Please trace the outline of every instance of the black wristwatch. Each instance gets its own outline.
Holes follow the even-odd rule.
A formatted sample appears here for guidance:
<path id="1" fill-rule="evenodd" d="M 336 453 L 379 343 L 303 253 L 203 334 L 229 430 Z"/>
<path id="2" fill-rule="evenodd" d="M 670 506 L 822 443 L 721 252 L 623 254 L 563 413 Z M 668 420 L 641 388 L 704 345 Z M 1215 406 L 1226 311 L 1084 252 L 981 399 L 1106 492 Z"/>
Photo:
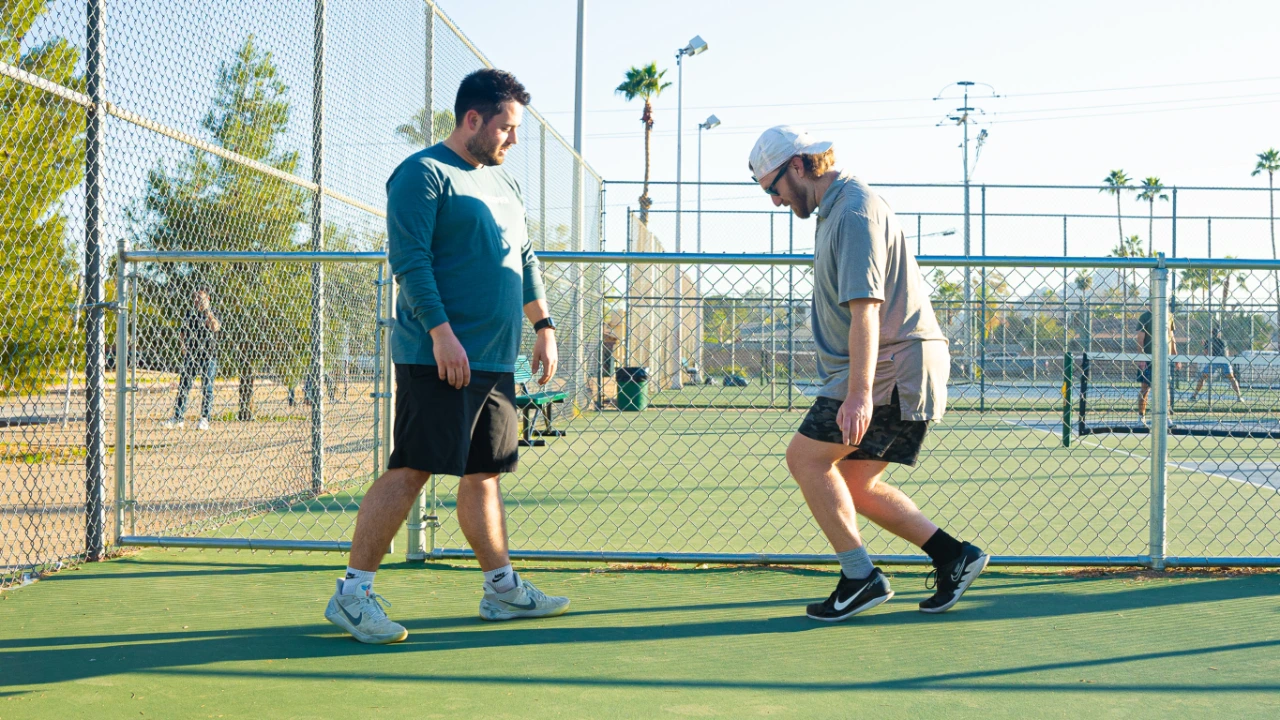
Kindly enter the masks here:
<path id="1" fill-rule="evenodd" d="M 549 316 L 534 323 L 533 327 L 536 332 L 549 328 L 554 330 L 556 326 L 550 316 Z"/>

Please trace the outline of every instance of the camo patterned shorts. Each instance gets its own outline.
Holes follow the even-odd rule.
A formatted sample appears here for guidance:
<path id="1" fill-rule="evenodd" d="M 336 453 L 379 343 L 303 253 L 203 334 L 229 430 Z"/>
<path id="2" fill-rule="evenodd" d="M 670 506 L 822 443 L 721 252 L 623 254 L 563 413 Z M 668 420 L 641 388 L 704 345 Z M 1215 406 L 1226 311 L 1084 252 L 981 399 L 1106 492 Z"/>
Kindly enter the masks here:
<path id="1" fill-rule="evenodd" d="M 890 405 L 874 406 L 871 421 L 861 443 L 844 459 L 851 460 L 873 460 L 914 466 L 929 428 L 929 422 L 903 420 L 896 387 Z M 819 396 L 808 412 L 798 431 L 801 435 L 817 441 L 838 444 L 843 442 L 842 431 L 836 420 L 841 401 Z"/>

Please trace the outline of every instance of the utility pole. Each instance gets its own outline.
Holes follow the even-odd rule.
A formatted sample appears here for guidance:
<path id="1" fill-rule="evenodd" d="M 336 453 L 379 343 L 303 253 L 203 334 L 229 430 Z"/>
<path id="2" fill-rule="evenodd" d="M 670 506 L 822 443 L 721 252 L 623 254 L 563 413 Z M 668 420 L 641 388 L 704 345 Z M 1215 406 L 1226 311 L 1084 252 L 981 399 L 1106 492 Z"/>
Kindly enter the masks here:
<path id="1" fill-rule="evenodd" d="M 970 163 L 970 125 L 976 123 L 975 114 L 984 114 L 982 110 L 971 106 L 969 100 L 970 92 L 973 87 L 980 85 L 991 90 L 991 97 L 999 97 L 990 84 L 971 81 L 957 81 L 942 88 L 934 100 L 944 99 L 943 94 L 954 85 L 962 90 L 962 106 L 937 125 L 955 124 L 963 127 L 963 140 L 962 144 L 964 221 L 963 225 L 964 253 L 966 258 L 971 257 L 971 221 L 970 188 L 972 169 Z M 966 264 L 964 296 L 966 323 L 965 351 L 972 361 L 976 333 L 973 322 L 974 316 L 972 305 L 972 267 Z M 988 131 L 984 129 L 979 132 L 977 139 L 977 152 L 973 164 L 974 169 L 988 135 Z"/>

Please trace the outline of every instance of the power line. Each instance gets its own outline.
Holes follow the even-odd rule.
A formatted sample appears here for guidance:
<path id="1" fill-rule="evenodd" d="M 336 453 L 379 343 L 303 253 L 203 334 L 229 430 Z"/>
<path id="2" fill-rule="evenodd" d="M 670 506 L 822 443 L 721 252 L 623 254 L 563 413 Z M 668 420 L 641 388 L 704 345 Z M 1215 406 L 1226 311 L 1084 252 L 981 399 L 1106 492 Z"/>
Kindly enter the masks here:
<path id="1" fill-rule="evenodd" d="M 1007 93 L 1001 96 L 1007 98 L 1050 96 L 1144 90 L 1274 81 L 1280 80 L 1280 76 L 1261 77 L 1127 86 L 1114 87 L 1017 93 Z M 696 106 L 689 108 L 700 110 L 740 109 L 778 107 L 832 106 L 848 105 L 933 102 L 935 98 L 913 97 L 911 98 L 891 98 L 827 101 L 812 101 Z M 631 108 L 598 108 L 586 111 L 590 113 L 615 113 L 636 112 Z M 540 111 L 542 115 L 561 114 L 571 114 L 572 110 Z"/>
<path id="2" fill-rule="evenodd" d="M 1261 98 L 1278 98 L 1280 92 L 1227 96 L 1219 96 L 1122 103 L 997 111 L 989 113 L 989 117 L 1084 110 L 1170 105 L 1218 100 Z M 1228 103 L 1213 103 L 1188 107 L 1169 107 L 1127 112 L 1078 114 L 1036 118 L 996 119 L 977 121 L 983 124 L 994 124 L 1041 121 L 1091 117 L 1127 115 L 1267 104 L 1280 100 L 1270 99 L 1256 102 Z M 934 119 L 935 115 L 871 118 L 822 122 L 805 126 L 810 130 L 827 130 L 840 129 L 865 124 L 911 120 Z M 857 128 L 863 130 L 908 129 L 933 127 L 935 123 L 919 124 L 887 125 Z M 767 125 L 755 125 L 721 131 L 718 135 L 730 135 L 757 132 Z M 589 137 L 599 138 L 635 137 L 641 130 L 595 134 Z M 659 136 L 674 135 L 674 130 L 654 133 Z"/>

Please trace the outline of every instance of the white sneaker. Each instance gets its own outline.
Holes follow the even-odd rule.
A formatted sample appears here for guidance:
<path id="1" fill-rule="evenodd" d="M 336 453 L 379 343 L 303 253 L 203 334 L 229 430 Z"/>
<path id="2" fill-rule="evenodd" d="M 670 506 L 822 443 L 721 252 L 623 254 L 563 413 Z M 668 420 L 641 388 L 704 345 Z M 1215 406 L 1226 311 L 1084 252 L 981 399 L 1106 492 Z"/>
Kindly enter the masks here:
<path id="1" fill-rule="evenodd" d="M 161 427 L 168 429 L 182 429 L 185 425 L 183 420 L 176 418 L 171 418 L 161 423 Z"/>
<path id="2" fill-rule="evenodd" d="M 208 419 L 202 417 L 199 421 L 197 425 L 197 430 L 201 431 L 205 431 L 209 430 L 210 425 Z"/>
<path id="3" fill-rule="evenodd" d="M 521 618 L 552 617 L 562 614 L 569 608 L 570 600 L 566 597 L 548 596 L 528 582 L 516 575 L 517 587 L 504 593 L 496 593 L 486 585 L 485 594 L 479 606 L 480 618 L 487 621 L 500 621 Z"/>
<path id="4" fill-rule="evenodd" d="M 402 641 L 407 638 L 408 632 L 404 627 L 388 619 L 382 605 L 391 605 L 384 597 L 371 591 L 371 583 L 361 583 L 359 593 L 343 595 L 342 591 L 344 580 L 340 578 L 337 582 L 337 590 L 329 602 L 325 611 L 325 619 L 345 630 L 361 642 L 371 644 L 388 644 Z"/>

